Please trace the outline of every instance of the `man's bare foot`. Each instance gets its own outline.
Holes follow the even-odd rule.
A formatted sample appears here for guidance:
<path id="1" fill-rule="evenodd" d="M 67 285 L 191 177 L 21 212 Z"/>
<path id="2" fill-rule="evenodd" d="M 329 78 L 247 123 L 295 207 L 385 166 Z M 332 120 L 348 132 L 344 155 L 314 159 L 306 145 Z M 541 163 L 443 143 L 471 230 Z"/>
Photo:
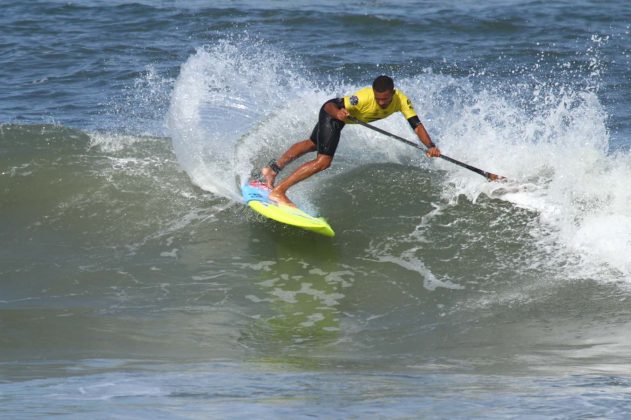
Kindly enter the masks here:
<path id="1" fill-rule="evenodd" d="M 274 187 L 274 182 L 277 175 L 277 174 L 273 169 L 268 166 L 266 166 L 261 169 L 261 174 L 263 177 L 265 181 L 266 186 L 271 189 L 275 188 Z"/>
<path id="2" fill-rule="evenodd" d="M 268 198 L 272 201 L 276 202 L 276 203 L 296 208 L 297 207 L 291 200 L 290 201 L 286 195 L 286 194 L 276 191 L 272 190 L 269 194 Z"/>

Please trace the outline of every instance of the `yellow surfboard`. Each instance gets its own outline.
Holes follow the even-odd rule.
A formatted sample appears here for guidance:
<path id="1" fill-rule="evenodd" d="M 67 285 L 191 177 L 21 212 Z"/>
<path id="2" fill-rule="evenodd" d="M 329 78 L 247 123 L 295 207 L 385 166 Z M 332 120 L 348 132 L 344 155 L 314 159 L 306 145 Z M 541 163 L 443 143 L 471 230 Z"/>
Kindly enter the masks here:
<path id="1" fill-rule="evenodd" d="M 243 200 L 256 212 L 264 216 L 279 222 L 331 237 L 335 235 L 333 230 L 326 220 L 320 217 L 315 217 L 308 214 L 301 209 L 272 202 L 268 197 L 270 191 L 261 181 L 253 181 L 242 186 Z"/>

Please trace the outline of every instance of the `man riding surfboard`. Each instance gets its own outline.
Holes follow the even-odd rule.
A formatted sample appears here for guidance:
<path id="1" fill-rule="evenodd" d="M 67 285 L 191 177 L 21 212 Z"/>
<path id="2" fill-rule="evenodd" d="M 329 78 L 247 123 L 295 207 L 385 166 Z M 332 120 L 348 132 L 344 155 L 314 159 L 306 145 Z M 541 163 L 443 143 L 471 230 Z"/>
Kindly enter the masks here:
<path id="1" fill-rule="evenodd" d="M 372 87 L 363 88 L 352 95 L 332 99 L 324 103 L 320 110 L 318 122 L 312 132 L 310 138 L 293 144 L 279 159 L 270 161 L 261 171 L 266 184 L 271 190 L 268 198 L 278 203 L 296 207 L 294 203 L 287 197 L 286 193 L 289 188 L 299 182 L 313 175 L 326 169 L 330 166 L 340 139 L 341 131 L 347 122 L 353 123 L 349 116 L 367 123 L 382 119 L 396 112 L 402 113 L 420 140 L 428 149 L 426 153 L 427 157 L 439 157 L 441 152 L 432 141 L 416 113 L 410 100 L 399 90 L 394 88 L 394 82 L 390 77 L 381 75 L 373 81 Z M 288 164 L 294 160 L 312 151 L 317 151 L 316 159 L 303 164 L 274 187 L 275 180 L 279 172 Z"/>

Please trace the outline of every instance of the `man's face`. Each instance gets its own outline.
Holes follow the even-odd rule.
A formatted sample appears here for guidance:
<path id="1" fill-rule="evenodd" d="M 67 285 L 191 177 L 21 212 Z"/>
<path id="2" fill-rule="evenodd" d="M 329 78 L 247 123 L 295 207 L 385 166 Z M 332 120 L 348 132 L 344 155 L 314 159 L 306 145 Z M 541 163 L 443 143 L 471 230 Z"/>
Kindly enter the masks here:
<path id="1" fill-rule="evenodd" d="M 373 90 L 375 99 L 379 106 L 384 109 L 388 107 L 392 101 L 394 92 L 393 90 L 389 90 L 382 92 L 378 92 Z"/>

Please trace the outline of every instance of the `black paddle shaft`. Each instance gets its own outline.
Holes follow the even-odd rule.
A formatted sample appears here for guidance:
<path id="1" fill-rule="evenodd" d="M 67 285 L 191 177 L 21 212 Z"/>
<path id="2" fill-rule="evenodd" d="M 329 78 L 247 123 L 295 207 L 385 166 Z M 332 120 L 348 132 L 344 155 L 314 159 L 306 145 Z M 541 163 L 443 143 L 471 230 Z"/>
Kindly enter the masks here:
<path id="1" fill-rule="evenodd" d="M 352 116 L 348 116 L 347 119 L 373 130 L 390 137 L 400 141 L 406 144 L 416 148 L 424 151 L 425 149 L 417 143 L 411 141 L 396 135 L 364 122 Z M 504 178 L 492 173 L 484 171 L 480 169 L 442 154 L 439 157 L 445 160 L 472 171 L 481 175 L 490 180 L 495 180 Z"/>

